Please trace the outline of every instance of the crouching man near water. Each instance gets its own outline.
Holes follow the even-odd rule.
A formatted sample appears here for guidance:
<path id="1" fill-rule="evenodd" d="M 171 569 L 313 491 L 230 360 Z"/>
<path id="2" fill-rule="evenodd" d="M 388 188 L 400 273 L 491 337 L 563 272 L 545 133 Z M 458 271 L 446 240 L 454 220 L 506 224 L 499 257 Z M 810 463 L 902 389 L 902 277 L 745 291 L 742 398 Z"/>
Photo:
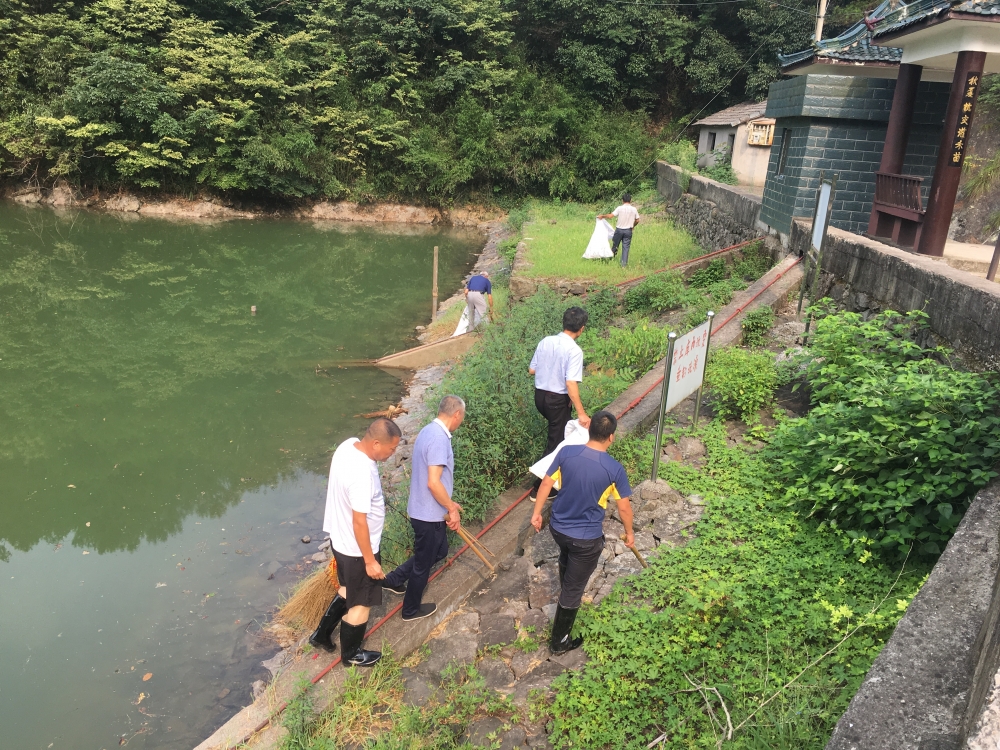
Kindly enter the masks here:
<path id="1" fill-rule="evenodd" d="M 422 603 L 422 597 L 432 567 L 448 555 L 447 527 L 456 531 L 460 523 L 461 506 L 451 499 L 453 491 L 454 457 L 451 443 L 452 433 L 458 429 L 465 417 L 465 403 L 459 396 L 447 395 L 441 400 L 436 419 L 421 429 L 414 444 L 407 512 L 414 532 L 413 556 L 386 576 L 382 585 L 384 589 L 403 595 L 401 619 L 407 622 L 430 616 L 436 611 L 436 603 Z"/>
<path id="2" fill-rule="evenodd" d="M 561 590 L 552 629 L 550 649 L 553 654 L 565 653 L 582 645 L 583 637 L 571 638 L 570 634 L 587 584 L 597 565 L 605 544 L 603 526 L 608 500 L 615 500 L 626 532 L 626 545 L 634 545 L 633 515 L 629 500 L 631 490 L 624 467 L 607 453 L 617 427 L 617 419 L 609 412 L 602 410 L 592 416 L 589 427 L 589 441 L 584 445 L 568 445 L 559 450 L 539 488 L 531 521 L 536 531 L 541 531 L 543 521 L 541 511 L 555 482 L 559 481 L 561 488 L 552 505 L 549 525 L 551 533 L 560 550 L 558 565 Z"/>
<path id="3" fill-rule="evenodd" d="M 381 657 L 381 652 L 364 650 L 362 644 L 367 629 L 370 608 L 382 604 L 381 579 L 386 578 L 380 564 L 380 543 L 385 517 L 385 506 L 377 462 L 387 460 L 397 449 L 401 436 L 400 428 L 389 419 L 379 418 L 370 425 L 362 439 L 350 438 L 338 447 L 332 458 L 323 528 L 330 536 L 337 567 L 340 589 L 310 639 L 312 645 L 332 651 L 331 633 L 340 621 L 341 658 L 345 666 L 373 666 Z"/>

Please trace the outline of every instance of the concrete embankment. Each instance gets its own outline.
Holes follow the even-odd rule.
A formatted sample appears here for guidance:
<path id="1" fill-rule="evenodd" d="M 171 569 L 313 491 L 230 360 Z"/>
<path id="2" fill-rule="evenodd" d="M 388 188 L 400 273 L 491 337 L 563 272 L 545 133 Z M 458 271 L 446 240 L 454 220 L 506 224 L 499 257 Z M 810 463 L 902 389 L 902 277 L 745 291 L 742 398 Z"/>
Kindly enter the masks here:
<path id="1" fill-rule="evenodd" d="M 293 208 L 278 208 L 225 201 L 211 196 L 198 198 L 166 196 L 150 196 L 127 193 L 103 195 L 98 192 L 84 194 L 63 180 L 48 188 L 32 186 L 10 190 L 6 197 L 20 204 L 48 206 L 58 209 L 85 208 L 105 211 L 123 217 L 144 216 L 193 221 L 214 221 L 271 217 L 278 218 L 296 218 L 320 222 L 330 221 L 373 224 L 443 225 L 474 227 L 497 221 L 504 215 L 499 209 L 482 206 L 471 206 L 448 208 L 391 203 L 361 204 L 349 201 L 319 201 Z"/>

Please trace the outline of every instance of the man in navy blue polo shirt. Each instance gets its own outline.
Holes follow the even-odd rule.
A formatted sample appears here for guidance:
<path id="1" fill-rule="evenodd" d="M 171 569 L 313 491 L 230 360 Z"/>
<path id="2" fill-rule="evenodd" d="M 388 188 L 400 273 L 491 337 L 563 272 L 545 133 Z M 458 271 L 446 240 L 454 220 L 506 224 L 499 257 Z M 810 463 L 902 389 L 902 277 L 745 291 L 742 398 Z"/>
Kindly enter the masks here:
<path id="1" fill-rule="evenodd" d="M 467 303 L 468 331 L 473 331 L 483 319 L 487 311 L 487 299 L 490 316 L 492 319 L 493 309 L 492 286 L 488 272 L 483 273 L 472 276 L 467 283 L 465 291 Z"/>
<path id="2" fill-rule="evenodd" d="M 416 439 L 412 455 L 411 480 L 407 510 L 414 533 L 413 556 L 386 576 L 382 588 L 404 596 L 401 617 L 408 622 L 429 616 L 436 611 L 435 603 L 422 603 L 422 597 L 432 567 L 447 556 L 448 549 L 447 528 L 458 529 L 461 507 L 451 499 L 453 491 L 454 457 L 451 442 L 452 434 L 462 423 L 465 413 L 465 402 L 458 396 L 448 395 L 441 400 L 436 419 L 422 429 Z"/>
<path id="3" fill-rule="evenodd" d="M 604 547 L 603 524 L 608 500 L 616 501 L 620 517 L 626 532 L 626 545 L 634 545 L 633 515 L 629 500 L 631 490 L 624 467 L 607 453 L 617 427 L 617 420 L 609 411 L 601 410 L 592 416 L 589 427 L 589 441 L 584 445 L 567 445 L 560 449 L 539 488 L 531 521 L 536 531 L 541 531 L 543 520 L 541 512 L 553 486 L 557 483 L 562 487 L 551 505 L 550 531 L 560 550 L 558 565 L 561 588 L 551 635 L 550 650 L 556 655 L 582 646 L 583 637 L 571 638 L 570 634 L 588 582 L 596 567 Z"/>

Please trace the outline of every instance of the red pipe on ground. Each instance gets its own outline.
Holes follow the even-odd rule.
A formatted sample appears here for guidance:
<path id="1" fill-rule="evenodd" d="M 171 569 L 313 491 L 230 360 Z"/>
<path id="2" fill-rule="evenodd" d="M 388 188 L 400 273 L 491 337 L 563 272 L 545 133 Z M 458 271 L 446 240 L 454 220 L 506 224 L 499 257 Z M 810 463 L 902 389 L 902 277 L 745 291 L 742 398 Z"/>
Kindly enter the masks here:
<path id="1" fill-rule="evenodd" d="M 617 288 L 648 278 L 648 276 L 655 275 L 703 260 L 723 253 L 728 252 L 758 241 L 765 240 L 765 235 L 760 237 L 742 242 L 692 259 L 671 265 L 666 269 L 643 276 L 635 277 L 616 284 Z"/>

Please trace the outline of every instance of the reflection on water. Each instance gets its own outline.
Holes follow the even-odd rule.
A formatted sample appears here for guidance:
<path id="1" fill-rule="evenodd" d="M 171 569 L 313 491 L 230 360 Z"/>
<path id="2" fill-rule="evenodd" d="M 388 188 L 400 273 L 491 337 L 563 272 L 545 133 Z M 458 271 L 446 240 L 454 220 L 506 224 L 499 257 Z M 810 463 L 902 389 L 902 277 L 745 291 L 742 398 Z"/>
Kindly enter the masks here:
<path id="1" fill-rule="evenodd" d="M 271 221 L 192 225 L 0 206 L 0 674 L 0 718 L 11 747 L 112 747 L 125 735 L 135 747 L 184 747 L 200 739 L 247 699 L 247 687 L 262 646 L 251 625 L 277 598 L 277 585 L 293 577 L 288 567 L 316 549 L 298 542 L 303 533 L 319 534 L 320 504 L 330 447 L 366 424 L 354 415 L 380 408 L 399 397 L 401 383 L 388 373 L 347 364 L 408 346 L 413 325 L 427 320 L 432 246 L 441 246 L 441 288 L 456 288 L 482 240 L 478 233 L 407 227 L 401 234 L 370 228 Z M 329 375 L 315 374 L 319 362 Z"/>

